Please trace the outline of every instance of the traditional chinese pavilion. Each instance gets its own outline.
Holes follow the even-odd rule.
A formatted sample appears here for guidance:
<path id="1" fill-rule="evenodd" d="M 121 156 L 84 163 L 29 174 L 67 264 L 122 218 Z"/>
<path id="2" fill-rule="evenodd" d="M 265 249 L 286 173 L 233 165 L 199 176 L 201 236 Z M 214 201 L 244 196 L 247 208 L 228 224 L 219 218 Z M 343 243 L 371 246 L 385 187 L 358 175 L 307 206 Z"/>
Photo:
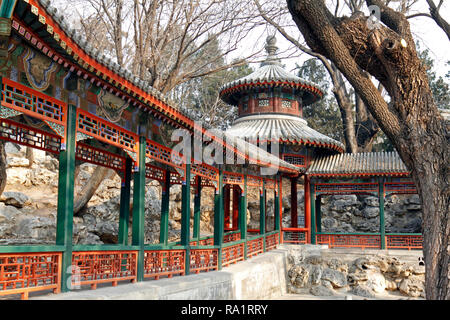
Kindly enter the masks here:
<path id="1" fill-rule="evenodd" d="M 317 85 L 293 75 L 285 70 L 276 55 L 277 50 L 275 38 L 269 35 L 266 44 L 267 58 L 256 71 L 247 76 L 229 83 L 222 88 L 220 94 L 225 102 L 238 107 L 238 117 L 226 133 L 243 138 L 254 144 L 261 145 L 268 144 L 268 150 L 276 141 L 280 158 L 302 169 L 296 174 L 281 174 L 291 182 L 291 227 L 281 227 L 283 237 L 282 241 L 288 243 L 311 243 L 326 244 L 330 246 L 385 248 L 421 248 L 421 234 L 385 234 L 384 197 L 396 194 L 417 193 L 414 185 L 410 179 L 408 171 L 396 152 L 345 154 L 343 144 L 310 128 L 303 116 L 302 108 L 321 99 L 324 93 Z M 375 234 L 339 234 L 323 233 L 321 229 L 321 218 L 320 205 L 322 196 L 337 194 L 357 194 L 372 195 L 379 198 L 380 232 Z M 299 178 L 303 178 L 305 190 L 303 224 L 299 223 L 297 212 L 297 185 Z"/>
<path id="2" fill-rule="evenodd" d="M 219 269 L 275 248 L 282 241 L 297 243 L 335 243 L 320 232 L 320 209 L 315 213 L 317 196 L 325 192 L 374 192 L 382 196 L 387 190 L 413 192 L 413 185 L 392 181 L 393 177 L 409 175 L 404 167 L 385 168 L 399 156 L 392 154 L 386 157 L 351 155 L 342 157 L 343 145 L 311 129 L 302 118 L 302 107 L 321 98 L 323 93 L 318 87 L 284 71 L 275 55 L 276 49 L 272 40 L 267 43 L 268 58 L 254 74 L 229 85 L 221 93 L 224 100 L 239 107 L 239 117 L 224 137 L 249 138 L 258 133 L 250 142 L 239 139 L 232 144 L 222 137 L 197 126 L 193 119 L 144 81 L 99 52 L 69 25 L 48 0 L 2 0 L 0 4 L 0 75 L 1 89 L 0 112 L 0 139 L 50 152 L 59 159 L 58 201 L 55 243 L 50 245 L 0 246 L 0 295 L 19 294 L 25 299 L 31 291 L 53 290 L 57 292 L 69 290 L 76 279 L 95 289 L 98 283 L 108 282 L 117 285 L 119 281 L 142 281 Z M 76 163 L 87 162 L 115 170 L 122 180 L 120 202 L 118 243 L 103 245 L 82 245 L 73 243 L 74 168 Z M 236 166 L 191 161 L 191 155 L 176 152 L 160 138 L 177 128 L 186 129 L 191 136 L 209 138 L 208 147 L 214 146 L 226 151 L 227 156 L 241 164 Z M 292 179 L 295 190 L 299 176 L 305 176 L 305 190 L 310 191 L 311 208 L 306 210 L 305 226 L 299 229 L 294 216 L 292 228 L 281 229 L 281 178 Z M 147 180 L 157 180 L 162 186 L 159 245 L 144 243 L 145 187 Z M 168 242 L 170 188 L 176 184 L 182 185 L 181 239 L 177 242 Z M 214 188 L 214 236 L 200 238 L 200 188 Z M 247 229 L 247 187 L 259 188 L 260 192 L 260 229 L 250 234 Z M 275 214 L 274 231 L 266 232 L 266 189 L 274 192 Z M 281 145 L 281 159 L 258 148 L 254 143 L 265 141 L 270 144 L 274 133 Z M 193 227 L 190 231 L 190 190 L 195 189 Z M 342 171 L 342 162 L 356 161 L 351 170 Z M 261 175 L 260 168 L 274 168 L 277 174 Z M 388 236 L 381 233 L 373 236 L 382 243 Z M 131 180 L 133 183 L 133 207 L 130 211 Z M 132 241 L 128 241 L 130 214 Z M 233 209 L 228 205 L 233 189 Z M 366 179 L 370 182 L 356 182 L 355 177 Z M 369 162 L 374 170 L 367 172 Z M 342 235 L 352 240 L 353 235 Z"/>

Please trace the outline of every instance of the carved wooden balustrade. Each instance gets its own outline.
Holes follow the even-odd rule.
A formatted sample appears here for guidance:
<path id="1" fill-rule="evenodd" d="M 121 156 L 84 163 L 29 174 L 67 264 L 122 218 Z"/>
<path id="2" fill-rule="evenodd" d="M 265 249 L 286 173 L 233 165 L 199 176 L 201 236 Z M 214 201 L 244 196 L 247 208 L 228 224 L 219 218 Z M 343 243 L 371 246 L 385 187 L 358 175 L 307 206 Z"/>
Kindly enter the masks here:
<path id="1" fill-rule="evenodd" d="M 202 271 L 218 270 L 218 249 L 191 249 L 190 254 L 190 269 L 192 273 L 198 273 Z"/>
<path id="2" fill-rule="evenodd" d="M 144 278 L 153 278 L 157 280 L 162 276 L 166 276 L 170 278 L 174 275 L 185 275 L 185 250 L 151 250 L 145 251 L 144 262 Z"/>
<path id="3" fill-rule="evenodd" d="M 113 286 L 117 285 L 117 281 L 130 280 L 133 282 L 136 281 L 137 269 L 137 251 L 79 251 L 77 252 L 73 252 L 72 259 L 72 263 L 74 267 L 73 274 L 74 272 L 73 283 L 74 285 L 77 281 L 81 285 L 90 284 L 92 289 L 96 288 L 98 283 L 111 282 Z"/>

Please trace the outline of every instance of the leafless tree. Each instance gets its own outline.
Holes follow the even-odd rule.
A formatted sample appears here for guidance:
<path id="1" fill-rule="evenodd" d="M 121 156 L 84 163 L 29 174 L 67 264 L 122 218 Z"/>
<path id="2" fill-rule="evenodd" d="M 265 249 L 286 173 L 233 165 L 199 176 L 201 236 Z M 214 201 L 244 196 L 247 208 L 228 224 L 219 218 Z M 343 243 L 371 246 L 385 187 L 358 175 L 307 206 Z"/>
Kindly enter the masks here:
<path id="1" fill-rule="evenodd" d="M 427 299 L 450 299 L 450 290 L 448 285 L 450 222 L 449 212 L 450 200 L 449 174 L 450 160 L 449 136 L 446 125 L 434 102 L 425 68 L 418 56 L 407 16 L 400 11 L 393 9 L 380 0 L 365 0 L 366 6 L 376 6 L 380 9 L 381 23 L 376 23 L 361 12 L 356 12 L 349 17 L 336 17 L 323 0 L 286 0 L 289 10 L 297 26 L 310 49 L 332 61 L 354 88 L 378 124 L 394 145 L 407 167 L 411 170 L 411 174 L 423 204 L 423 248 L 426 268 L 425 287 Z M 385 100 L 374 83 L 367 77 L 366 72 L 377 79 L 383 86 L 391 99 L 389 103 Z"/>
<path id="2" fill-rule="evenodd" d="M 253 51 L 249 55 L 226 63 L 225 57 L 239 48 L 242 41 L 254 27 L 263 23 L 255 13 L 251 11 L 246 3 L 238 0 L 211 0 L 207 1 L 195 0 L 77 0 L 71 3 L 72 7 L 77 9 L 78 17 L 75 21 L 90 43 L 116 60 L 119 65 L 126 68 L 164 94 L 171 94 L 179 85 L 196 78 L 212 74 L 231 67 L 244 64 L 249 57 L 256 56 Z M 100 184 L 110 173 L 110 169 L 97 167 L 89 180 L 75 199 L 75 213 L 84 207 L 93 195 Z M 211 52 L 208 48 L 215 42 L 219 42 L 220 50 Z"/>
<path id="3" fill-rule="evenodd" d="M 284 37 L 300 50 L 320 60 L 328 72 L 332 81 L 333 86 L 332 91 L 338 105 L 341 114 L 346 151 L 352 153 L 370 151 L 376 136 L 379 131 L 379 127 L 358 95 L 352 92 L 351 87 L 337 67 L 328 59 L 324 56 L 313 51 L 304 44 L 289 31 L 292 27 L 291 19 L 284 0 L 275 1 L 269 1 L 253 0 L 256 6 L 263 19 L 271 25 Z M 360 10 L 363 4 L 362 0 L 350 1 L 344 1 L 348 11 L 353 12 Z M 339 1 L 337 1 L 334 14 L 337 15 L 339 10 Z M 379 88 L 380 92 L 384 89 L 380 84 Z"/>

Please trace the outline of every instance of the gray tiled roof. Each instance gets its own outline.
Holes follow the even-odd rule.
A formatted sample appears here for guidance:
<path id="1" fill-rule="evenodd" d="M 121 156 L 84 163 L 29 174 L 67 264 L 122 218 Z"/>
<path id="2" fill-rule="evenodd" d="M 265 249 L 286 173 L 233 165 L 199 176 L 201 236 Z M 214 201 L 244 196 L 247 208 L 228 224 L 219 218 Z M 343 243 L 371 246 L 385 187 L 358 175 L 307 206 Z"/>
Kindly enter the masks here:
<path id="1" fill-rule="evenodd" d="M 271 140 L 275 139 L 294 143 L 305 144 L 309 143 L 320 144 L 325 144 L 330 146 L 334 149 L 346 149 L 342 143 L 316 131 L 308 126 L 306 121 L 298 117 L 278 114 L 269 114 L 265 115 L 255 115 L 242 117 L 235 121 L 231 128 L 227 130 L 227 133 L 246 139 L 251 142 L 259 140 Z"/>
<path id="2" fill-rule="evenodd" d="M 403 174 L 410 173 L 400 158 L 397 152 L 372 152 L 370 153 L 347 153 L 330 156 L 325 156 L 315 159 L 314 160 L 306 172 L 306 174 L 313 175 L 341 175 L 362 174 L 362 173 L 375 175 L 401 173 Z"/>
<path id="3" fill-rule="evenodd" d="M 253 159 L 258 160 L 269 163 L 275 166 L 279 166 L 300 172 L 303 170 L 303 169 L 293 165 L 281 159 L 276 155 L 270 153 L 243 139 L 242 138 L 223 131 L 213 129 L 209 131 L 226 141 L 227 144 L 232 145 L 240 152 Z M 216 141 L 214 141 L 215 144 L 220 144 Z"/>
<path id="4" fill-rule="evenodd" d="M 268 55 L 265 61 L 261 63 L 261 67 L 249 75 L 226 84 L 220 89 L 222 99 L 226 102 L 232 104 L 233 102 L 230 97 L 234 93 L 226 93 L 222 91 L 244 84 L 246 84 L 250 86 L 265 82 L 280 82 L 276 85 L 285 86 L 289 86 L 293 84 L 303 86 L 310 86 L 321 92 L 323 96 L 324 90 L 314 83 L 310 81 L 301 78 L 285 70 L 276 55 L 278 49 L 275 45 L 276 42 L 274 37 L 268 36 L 266 48 Z M 319 99 L 310 97 L 311 98 L 305 100 L 304 96 L 304 105 L 309 104 Z M 311 91 L 310 89 L 304 88 L 305 91 Z M 247 90 L 245 87 L 241 90 Z"/>

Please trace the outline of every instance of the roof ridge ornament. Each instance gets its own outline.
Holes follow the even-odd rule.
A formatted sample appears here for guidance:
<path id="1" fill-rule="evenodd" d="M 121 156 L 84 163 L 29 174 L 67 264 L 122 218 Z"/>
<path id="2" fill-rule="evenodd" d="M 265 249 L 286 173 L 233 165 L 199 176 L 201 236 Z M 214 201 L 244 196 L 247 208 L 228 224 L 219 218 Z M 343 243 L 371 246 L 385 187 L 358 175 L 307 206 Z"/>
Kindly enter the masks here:
<path id="1" fill-rule="evenodd" d="M 276 39 L 275 35 L 269 35 L 266 39 L 266 43 L 265 48 L 268 55 L 265 61 L 261 63 L 261 67 L 267 65 L 275 65 L 282 66 L 281 61 L 278 57 L 276 53 L 278 51 L 278 47 L 276 45 L 277 40 Z"/>

